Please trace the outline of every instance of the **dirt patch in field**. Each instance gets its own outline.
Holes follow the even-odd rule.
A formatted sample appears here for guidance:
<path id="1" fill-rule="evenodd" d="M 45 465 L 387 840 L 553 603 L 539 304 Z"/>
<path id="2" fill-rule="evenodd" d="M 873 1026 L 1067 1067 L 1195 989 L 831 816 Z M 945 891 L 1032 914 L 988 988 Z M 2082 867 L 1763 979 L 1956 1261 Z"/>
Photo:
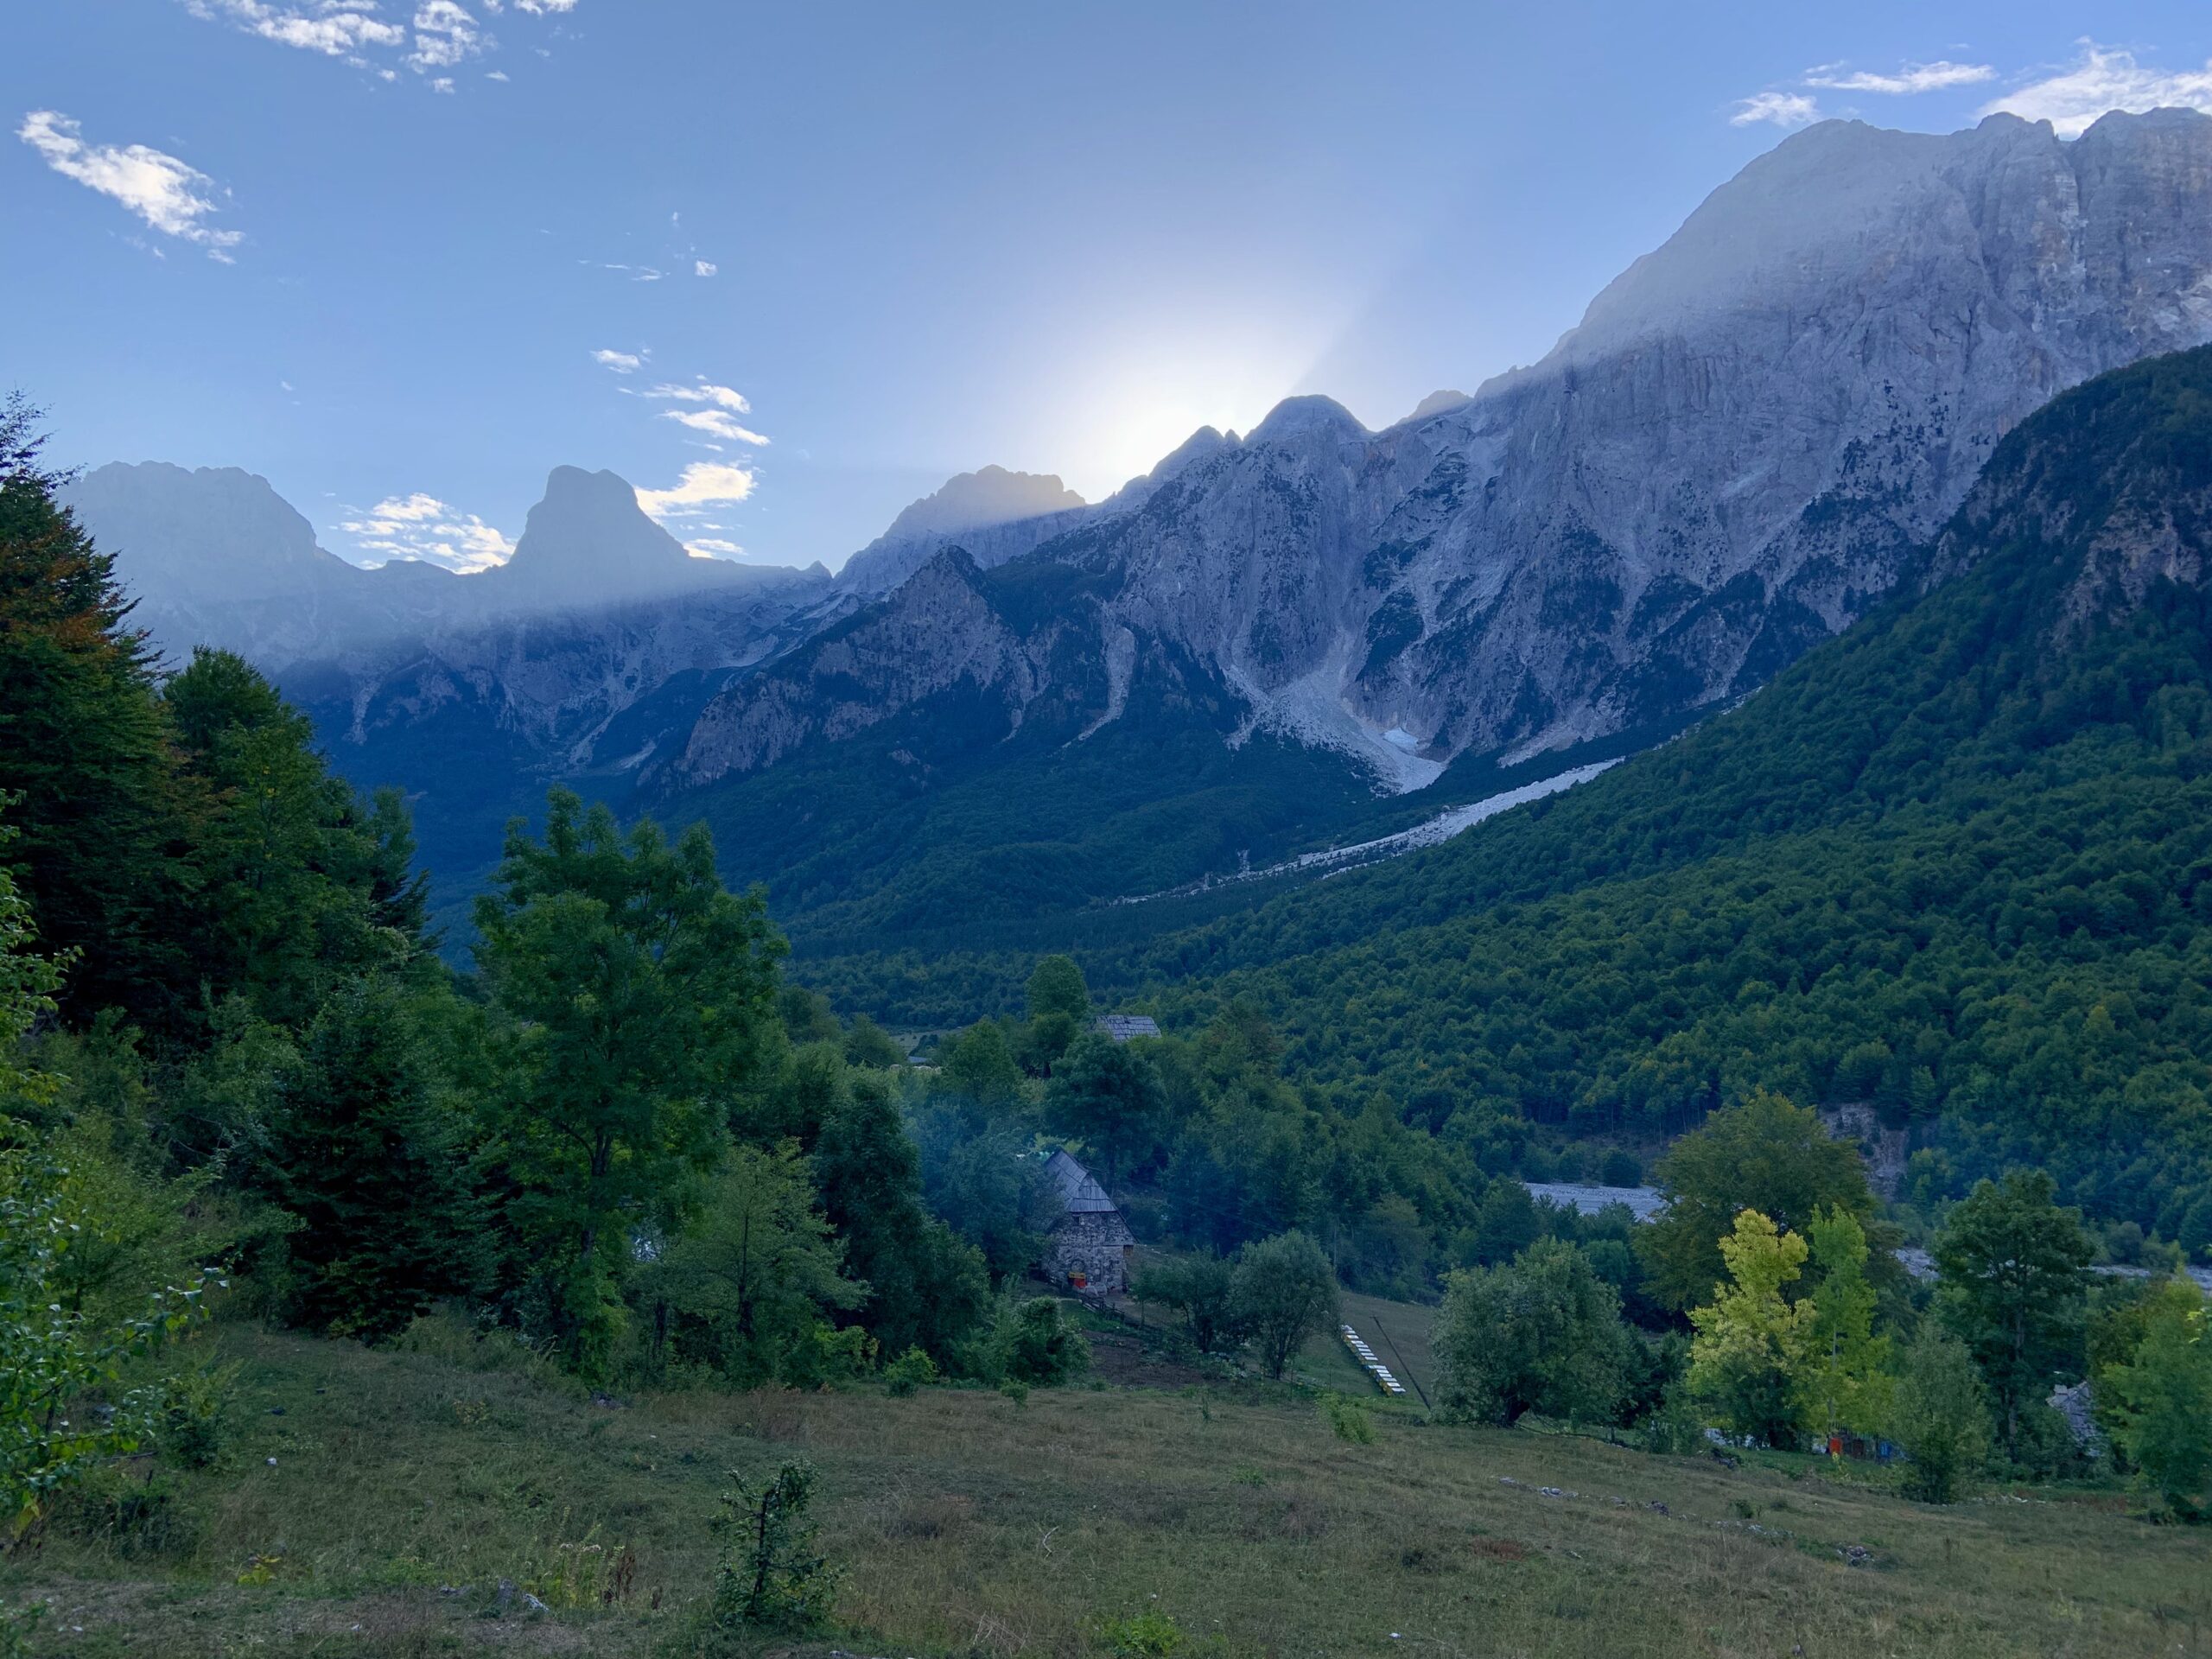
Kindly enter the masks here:
<path id="1" fill-rule="evenodd" d="M 1176 1389 L 1208 1381 L 1207 1374 L 1194 1365 L 1173 1359 L 1149 1347 L 1136 1335 L 1104 1332 L 1089 1333 L 1093 1375 L 1114 1386 Z"/>

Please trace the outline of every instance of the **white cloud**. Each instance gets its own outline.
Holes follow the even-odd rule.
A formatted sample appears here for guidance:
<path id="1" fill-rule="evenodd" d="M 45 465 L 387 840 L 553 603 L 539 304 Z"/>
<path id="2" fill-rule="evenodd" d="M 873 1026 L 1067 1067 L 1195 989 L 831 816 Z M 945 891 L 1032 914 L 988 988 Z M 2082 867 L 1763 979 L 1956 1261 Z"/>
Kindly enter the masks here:
<path id="1" fill-rule="evenodd" d="M 633 372 L 642 365 L 643 356 L 605 348 L 591 351 L 592 360 L 618 374 L 626 375 Z"/>
<path id="2" fill-rule="evenodd" d="M 1731 124 L 1741 127 L 1766 122 L 1788 129 L 1805 125 L 1821 118 L 1815 100 L 1806 95 L 1767 92 L 1740 100 L 1729 119 Z"/>
<path id="3" fill-rule="evenodd" d="M 691 540 L 683 544 L 696 556 L 730 559 L 741 559 L 746 551 L 742 545 L 725 539 L 702 537 Z"/>
<path id="4" fill-rule="evenodd" d="M 626 264 L 603 263 L 601 269 L 627 274 L 634 282 L 656 282 L 663 279 L 664 273 L 658 269 L 645 266 L 634 266 Z"/>
<path id="5" fill-rule="evenodd" d="M 677 422 L 690 429 L 729 441 L 765 447 L 771 442 L 768 438 L 740 424 L 728 414 L 718 409 L 702 410 L 671 410 L 663 411 L 661 417 Z"/>
<path id="6" fill-rule="evenodd" d="M 474 16 L 454 0 L 423 0 L 413 16 L 413 47 L 406 61 L 419 70 L 449 67 L 481 51 L 483 40 Z"/>
<path id="7" fill-rule="evenodd" d="M 740 464 L 721 461 L 695 461 L 685 466 L 677 484 L 665 491 L 638 490 L 635 494 L 641 509 L 658 520 L 697 518 L 712 507 L 746 500 L 754 489 L 756 476 Z"/>
<path id="8" fill-rule="evenodd" d="M 709 382 L 702 376 L 694 386 L 667 383 L 658 385 L 639 394 L 649 398 L 709 404 L 738 414 L 750 413 L 751 407 L 748 401 L 734 389 Z"/>
<path id="9" fill-rule="evenodd" d="M 265 3 L 265 0 L 186 0 L 189 11 L 204 19 L 228 18 L 244 30 L 274 42 L 335 57 L 377 48 L 396 47 L 405 43 L 406 29 L 379 16 L 376 0 L 319 0 L 308 5 Z"/>
<path id="10" fill-rule="evenodd" d="M 427 493 L 415 493 L 404 497 L 389 497 L 363 514 L 340 525 L 374 564 L 396 560 L 421 560 L 462 573 L 480 570 L 504 563 L 513 553 L 513 543 L 475 516 L 463 513 Z"/>
<path id="11" fill-rule="evenodd" d="M 494 70 L 486 73 L 486 79 L 495 82 L 505 83 L 508 82 L 511 79 L 505 71 Z"/>
<path id="12" fill-rule="evenodd" d="M 2140 112 L 2168 105 L 2212 111 L 2212 60 L 2197 70 L 2167 71 L 2142 66 L 2127 49 L 2101 48 L 2087 38 L 2080 42 L 2082 55 L 2071 67 L 2024 86 L 1985 105 L 1981 115 L 2007 111 L 2031 121 L 2050 121 L 2061 137 L 2076 137 L 2101 115 L 2117 110 Z"/>
<path id="13" fill-rule="evenodd" d="M 718 267 L 715 263 L 702 259 L 694 259 L 694 272 L 696 276 L 703 278 L 715 276 L 718 271 Z"/>
<path id="14" fill-rule="evenodd" d="M 79 137 L 79 123 L 53 111 L 36 111 L 27 113 L 17 136 L 35 149 L 54 171 L 120 203 L 156 232 L 204 247 L 212 258 L 231 264 L 230 250 L 244 239 L 240 232 L 214 228 L 200 221 L 221 210 L 212 179 L 179 159 L 143 145 L 89 145 Z"/>
<path id="15" fill-rule="evenodd" d="M 389 82 L 397 77 L 389 64 L 373 61 L 376 52 L 400 53 L 399 61 L 429 79 L 433 91 L 453 91 L 448 77 L 440 73 L 492 50 L 496 43 L 461 0 L 417 0 L 404 22 L 387 16 L 379 0 L 181 0 L 189 13 L 205 21 L 224 22 L 266 41 L 343 60 Z M 541 18 L 574 10 L 575 0 L 481 0 L 482 10 L 496 16 L 506 9 Z M 488 78 L 505 80 L 505 73 L 494 70 Z"/>
<path id="16" fill-rule="evenodd" d="M 1815 87 L 1891 95 L 1913 95 L 1992 80 L 1996 73 L 1991 66 L 1938 61 L 1931 63 L 1907 63 L 1894 75 L 1863 71 L 1843 73 L 1840 64 L 1808 71 L 1805 84 Z"/>

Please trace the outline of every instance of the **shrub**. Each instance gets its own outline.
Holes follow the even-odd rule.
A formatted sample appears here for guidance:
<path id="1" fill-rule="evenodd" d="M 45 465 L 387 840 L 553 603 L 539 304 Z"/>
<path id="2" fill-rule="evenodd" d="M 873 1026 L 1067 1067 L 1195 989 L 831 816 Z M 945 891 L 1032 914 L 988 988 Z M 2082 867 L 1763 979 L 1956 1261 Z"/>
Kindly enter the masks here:
<path id="1" fill-rule="evenodd" d="M 1376 1432 L 1371 1408 L 1367 1402 L 1332 1392 L 1323 1398 L 1323 1411 L 1335 1435 L 1340 1440 L 1357 1445 L 1370 1445 L 1376 1440 Z"/>
<path id="2" fill-rule="evenodd" d="M 1040 1386 L 1056 1386 L 1078 1378 L 1088 1370 L 1090 1361 L 1090 1348 L 1079 1332 L 1067 1322 L 1059 1302 L 1051 1297 L 1039 1297 L 1022 1301 L 1007 1301 L 1001 1306 L 994 1344 L 999 1373 L 1007 1380 Z"/>
<path id="3" fill-rule="evenodd" d="M 910 1347 L 906 1352 L 884 1368 L 883 1373 L 889 1394 L 895 1397 L 910 1397 L 922 1387 L 934 1384 L 941 1379 L 938 1369 L 930 1356 L 918 1347 Z"/>
<path id="4" fill-rule="evenodd" d="M 156 1427 L 157 1444 L 188 1467 L 208 1468 L 219 1462 L 229 1438 L 231 1408 L 234 1401 L 236 1380 L 243 1367 L 242 1362 L 225 1366 L 202 1366 L 185 1370 L 169 1380 Z"/>
<path id="5" fill-rule="evenodd" d="M 817 1526 L 809 1517 L 817 1478 L 812 1465 L 798 1459 L 783 1464 L 770 1479 L 757 1487 L 737 1471 L 730 1472 L 735 1489 L 723 1494 L 714 1529 L 726 1541 L 727 1554 L 716 1579 L 711 1615 L 715 1626 L 727 1632 L 744 1630 L 798 1633 L 817 1629 L 826 1622 L 844 1573 L 816 1551 Z"/>
<path id="6" fill-rule="evenodd" d="M 1103 1624 L 1099 1630 L 1100 1642 L 1116 1659 L 1170 1659 L 1183 1649 L 1187 1639 L 1173 1617 L 1157 1610 L 1148 1610 L 1127 1618 Z"/>
<path id="7" fill-rule="evenodd" d="M 1338 1306 L 1338 1287 L 1327 1257 L 1310 1236 L 1295 1231 L 1244 1246 L 1238 1256 L 1232 1274 L 1232 1306 L 1238 1325 L 1248 1335 L 1268 1377 L 1280 1379 L 1304 1341 L 1332 1324 Z"/>

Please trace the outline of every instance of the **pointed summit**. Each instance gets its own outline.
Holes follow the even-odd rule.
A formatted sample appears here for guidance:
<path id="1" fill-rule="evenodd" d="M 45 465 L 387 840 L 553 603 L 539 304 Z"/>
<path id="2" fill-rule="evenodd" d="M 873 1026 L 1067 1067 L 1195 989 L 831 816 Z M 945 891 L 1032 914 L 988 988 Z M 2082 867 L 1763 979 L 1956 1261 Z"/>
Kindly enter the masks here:
<path id="1" fill-rule="evenodd" d="M 714 579 L 713 562 L 695 559 L 678 541 L 644 512 L 630 484 L 615 473 L 561 465 L 550 473 L 543 497 L 531 511 L 512 557 L 481 579 L 501 584 L 504 603 L 574 607 L 665 596 Z"/>

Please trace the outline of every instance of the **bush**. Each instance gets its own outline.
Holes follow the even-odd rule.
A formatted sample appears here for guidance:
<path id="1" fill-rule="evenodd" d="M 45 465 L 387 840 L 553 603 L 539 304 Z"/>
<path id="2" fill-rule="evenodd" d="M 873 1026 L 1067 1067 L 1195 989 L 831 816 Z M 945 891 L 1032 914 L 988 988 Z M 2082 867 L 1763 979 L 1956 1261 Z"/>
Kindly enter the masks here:
<path id="1" fill-rule="evenodd" d="M 895 1397 L 911 1397 L 922 1387 L 936 1384 L 940 1379 L 940 1374 L 935 1363 L 925 1351 L 918 1347 L 910 1347 L 906 1352 L 884 1368 L 883 1374 L 889 1394 Z"/>
<path id="2" fill-rule="evenodd" d="M 1617 1148 L 1605 1154 L 1600 1168 L 1600 1181 L 1605 1186 L 1614 1188 L 1630 1188 L 1642 1185 L 1643 1172 L 1640 1161 L 1632 1154 L 1624 1150 Z"/>
<path id="3" fill-rule="evenodd" d="M 1103 1624 L 1099 1630 L 1100 1642 L 1116 1659 L 1171 1659 L 1183 1649 L 1187 1639 L 1173 1617 L 1158 1610 L 1149 1610 L 1127 1618 Z"/>
<path id="4" fill-rule="evenodd" d="M 710 1615 L 715 1627 L 728 1633 L 745 1630 L 802 1633 L 820 1628 L 826 1621 L 844 1573 L 816 1551 L 817 1525 L 808 1518 L 817 1477 L 810 1464 L 798 1459 L 782 1465 L 771 1479 L 757 1487 L 737 1471 L 730 1471 L 735 1489 L 723 1494 L 714 1529 L 727 1542 L 728 1553 L 717 1575 Z"/>
<path id="5" fill-rule="evenodd" d="M 201 1366 L 184 1371 L 169 1380 L 156 1425 L 156 1441 L 162 1449 L 189 1468 L 209 1468 L 219 1460 L 229 1439 L 231 1408 L 234 1402 L 236 1380 L 243 1368 L 242 1362 L 225 1366 Z"/>
<path id="6" fill-rule="evenodd" d="M 1022 1301 L 1007 1300 L 1001 1306 L 993 1343 L 998 1373 L 1006 1380 L 1039 1386 L 1056 1386 L 1080 1377 L 1090 1369 L 1090 1357 L 1087 1342 L 1066 1320 L 1060 1302 L 1050 1297 L 1039 1297 Z"/>
<path id="7" fill-rule="evenodd" d="M 1332 1392 L 1323 1398 L 1323 1411 L 1336 1438 L 1351 1444 L 1369 1445 L 1375 1441 L 1376 1433 L 1371 1408 L 1368 1402 Z"/>

